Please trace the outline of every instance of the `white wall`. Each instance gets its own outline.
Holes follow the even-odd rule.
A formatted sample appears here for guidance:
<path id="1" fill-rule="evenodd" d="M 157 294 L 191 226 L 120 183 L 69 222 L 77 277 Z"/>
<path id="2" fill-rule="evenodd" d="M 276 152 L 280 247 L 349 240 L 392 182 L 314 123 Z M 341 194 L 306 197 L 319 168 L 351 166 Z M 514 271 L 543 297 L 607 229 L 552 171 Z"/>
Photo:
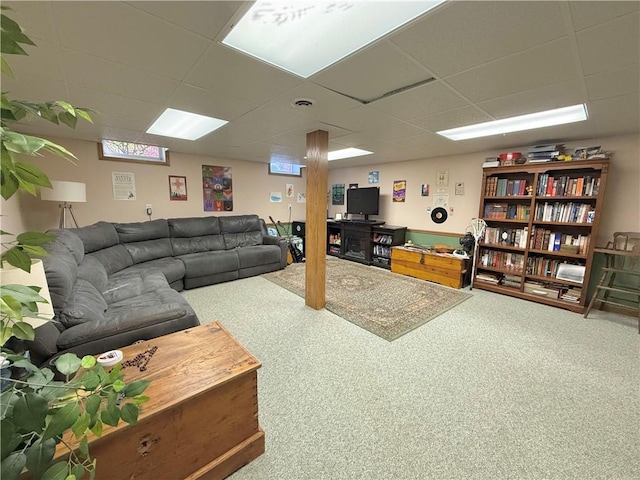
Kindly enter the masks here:
<path id="1" fill-rule="evenodd" d="M 306 190 L 306 178 L 267 175 L 266 164 L 175 153 L 171 153 L 171 166 L 167 167 L 98 160 L 96 143 L 64 139 L 52 139 L 72 151 L 79 158 L 77 167 L 55 156 L 29 159 L 36 163 L 54 180 L 81 181 L 87 183 L 87 203 L 73 205 L 79 224 L 87 225 L 100 220 L 121 222 L 146 221 L 145 204 L 153 204 L 154 218 L 255 213 L 268 221 L 269 215 L 286 223 L 289 218 L 288 203 L 292 205 L 292 220 L 304 220 L 306 205 L 296 201 L 297 193 Z M 415 230 L 460 234 L 477 214 L 484 157 L 497 155 L 502 152 L 490 151 L 433 159 L 329 170 L 328 193 L 333 183 L 357 183 L 361 186 L 368 186 L 368 172 L 378 170 L 382 197 L 379 218 L 391 225 L 403 225 Z M 640 231 L 640 139 L 637 134 L 567 143 L 568 152 L 579 146 L 602 145 L 603 149 L 612 153 L 611 164 L 598 244 L 605 242 L 616 231 Z M 2 214 L 2 230 L 16 233 L 28 230 L 44 230 L 57 227 L 60 212 L 56 203 L 43 201 L 22 193 L 7 201 L 1 200 Z M 201 169 L 202 164 L 232 167 L 234 203 L 234 212 L 204 212 L 202 204 Z M 448 193 L 453 211 L 446 223 L 435 224 L 427 212 L 439 187 L 435 185 L 437 171 L 448 170 L 449 183 L 442 193 Z M 131 172 L 135 174 L 137 197 L 136 201 L 117 201 L 113 199 L 111 172 Z M 169 201 L 168 178 L 169 174 L 186 176 L 189 200 L 185 201 Z M 406 203 L 392 203 L 393 180 L 407 180 Z M 281 192 L 284 196 L 286 183 L 294 184 L 295 198 L 283 198 L 283 203 L 269 203 L 270 192 Z M 345 210 L 345 206 L 328 205 L 330 217 Z M 430 183 L 430 197 L 419 196 L 422 183 Z M 455 195 L 456 182 L 464 182 L 464 195 Z M 527 146 L 519 151 L 526 152 Z"/>
<path id="2" fill-rule="evenodd" d="M 501 151 L 487 151 L 477 153 L 414 161 L 329 170 L 329 191 L 332 184 L 343 184 L 357 183 L 361 186 L 375 186 L 368 183 L 368 173 L 373 170 L 379 171 L 379 184 L 381 191 L 381 201 L 379 218 L 392 225 L 404 225 L 414 230 L 445 233 L 463 233 L 471 219 L 478 216 L 483 162 L 486 157 L 500 155 Z M 604 150 L 612 153 L 605 197 L 603 215 L 601 219 L 598 245 L 605 243 L 617 231 L 640 231 L 640 136 L 636 135 L 621 136 L 565 143 L 566 151 L 570 152 L 579 147 L 601 145 Z M 433 196 L 439 189 L 448 194 L 453 211 L 445 223 L 435 224 L 426 209 L 433 206 Z M 406 203 L 392 203 L 393 184 L 394 180 L 407 180 Z M 449 182 L 447 187 L 436 187 L 436 173 L 448 169 Z M 346 206 L 329 205 L 330 216 L 346 211 Z M 421 184 L 430 184 L 430 196 L 421 197 Z M 464 195 L 455 195 L 456 182 L 464 182 Z M 527 153 L 528 146 L 509 150 Z"/>

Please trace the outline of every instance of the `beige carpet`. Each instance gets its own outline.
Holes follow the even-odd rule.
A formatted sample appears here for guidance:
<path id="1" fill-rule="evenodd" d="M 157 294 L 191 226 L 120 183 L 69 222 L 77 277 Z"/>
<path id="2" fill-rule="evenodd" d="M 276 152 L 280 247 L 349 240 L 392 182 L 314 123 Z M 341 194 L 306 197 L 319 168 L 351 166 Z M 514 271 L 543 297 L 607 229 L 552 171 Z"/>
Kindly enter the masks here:
<path id="1" fill-rule="evenodd" d="M 371 267 L 333 257 L 327 257 L 326 309 L 368 331 L 389 341 L 394 340 L 434 318 L 471 297 L 469 293 L 395 273 L 376 267 Z M 263 277 L 304 298 L 305 284 L 305 263 L 290 265 L 283 270 L 266 274 Z"/>

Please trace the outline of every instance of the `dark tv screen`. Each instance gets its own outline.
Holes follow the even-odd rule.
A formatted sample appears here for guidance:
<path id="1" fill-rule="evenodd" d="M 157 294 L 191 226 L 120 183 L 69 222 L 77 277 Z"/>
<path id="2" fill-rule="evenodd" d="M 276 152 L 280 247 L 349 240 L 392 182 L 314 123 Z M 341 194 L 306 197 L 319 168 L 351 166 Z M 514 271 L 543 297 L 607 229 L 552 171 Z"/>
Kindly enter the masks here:
<path id="1" fill-rule="evenodd" d="M 351 214 L 374 215 L 378 215 L 379 211 L 379 187 L 365 187 L 363 188 L 355 188 L 347 190 L 347 213 Z"/>

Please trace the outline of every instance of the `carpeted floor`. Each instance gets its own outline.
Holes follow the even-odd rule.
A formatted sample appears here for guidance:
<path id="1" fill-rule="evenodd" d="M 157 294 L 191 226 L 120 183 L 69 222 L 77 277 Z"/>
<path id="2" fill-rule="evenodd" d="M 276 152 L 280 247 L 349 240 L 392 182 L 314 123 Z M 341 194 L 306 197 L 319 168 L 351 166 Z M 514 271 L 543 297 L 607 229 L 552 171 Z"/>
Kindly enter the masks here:
<path id="1" fill-rule="evenodd" d="M 333 257 L 328 257 L 326 267 L 327 274 L 326 293 L 326 309 L 384 339 L 392 341 L 447 311 L 470 297 L 469 293 L 391 272 L 377 267 L 371 267 Z M 304 298 L 305 286 L 305 263 L 291 264 L 283 270 L 263 275 L 268 280 Z"/>

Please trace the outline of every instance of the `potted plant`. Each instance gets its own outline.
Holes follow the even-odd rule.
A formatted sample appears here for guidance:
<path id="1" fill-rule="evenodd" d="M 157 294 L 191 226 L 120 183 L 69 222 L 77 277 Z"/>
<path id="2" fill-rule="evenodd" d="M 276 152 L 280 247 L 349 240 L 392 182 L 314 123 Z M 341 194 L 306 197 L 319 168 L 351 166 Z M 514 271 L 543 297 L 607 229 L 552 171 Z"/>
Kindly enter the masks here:
<path id="1" fill-rule="evenodd" d="M 143 393 L 149 382 L 138 381 L 125 385 L 119 365 L 107 372 L 91 355 L 81 359 L 72 354 L 61 355 L 54 364 L 64 379 L 59 381 L 51 369 L 38 367 L 29 361 L 28 353 L 9 350 L 9 341 L 34 339 L 33 319 L 39 317 L 39 304 L 47 302 L 39 293 L 41 288 L 25 282 L 0 286 L 0 341 L 2 348 L 0 363 L 2 370 L 0 401 L 0 479 L 11 480 L 22 476 L 52 480 L 74 480 L 95 475 L 96 460 L 90 457 L 88 435 L 101 435 L 104 424 L 115 426 L 122 420 L 130 424 L 136 424 L 140 405 L 149 399 Z M 30 115 L 74 128 L 79 118 L 91 122 L 90 110 L 75 107 L 64 101 L 37 103 L 11 99 L 3 92 L 1 96 L 1 154 L 0 187 L 2 197 L 7 200 L 20 190 L 35 195 L 38 187 L 51 188 L 47 175 L 22 157 L 50 152 L 73 161 L 76 157 L 63 147 L 43 138 L 18 133 L 11 128 L 13 124 Z M 25 232 L 8 241 L 3 240 L 11 234 L 0 231 L 3 237 L 0 267 L 7 263 L 26 272 L 31 272 L 33 258 L 47 255 L 43 246 L 53 238 L 42 232 Z M 14 76 L 4 56 L 8 54 L 27 55 L 22 45 L 35 45 L 24 33 L 19 25 L 4 13 L 9 9 L 2 5 L 1 26 L 1 52 L 0 63 L 3 74 Z M 68 449 L 68 456 L 60 455 L 54 457 L 61 448 Z"/>

